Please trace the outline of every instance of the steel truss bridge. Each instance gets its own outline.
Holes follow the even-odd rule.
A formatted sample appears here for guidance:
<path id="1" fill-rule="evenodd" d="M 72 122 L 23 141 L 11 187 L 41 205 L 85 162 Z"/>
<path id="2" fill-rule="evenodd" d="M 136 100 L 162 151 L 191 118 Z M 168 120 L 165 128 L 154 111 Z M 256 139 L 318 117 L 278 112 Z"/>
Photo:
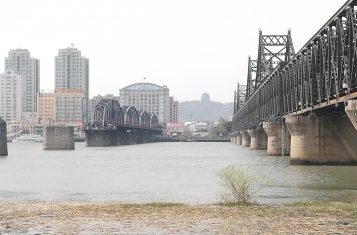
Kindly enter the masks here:
<path id="1" fill-rule="evenodd" d="M 158 119 L 156 115 L 149 114 L 147 111 L 138 111 L 135 107 L 131 106 L 123 106 L 122 108 L 117 100 L 109 99 L 102 99 L 93 109 L 92 118 L 90 123 L 87 127 L 87 129 L 108 129 L 110 130 L 119 128 L 134 129 L 139 129 L 155 131 L 161 132 L 161 128 L 159 125 Z"/>
<path id="2" fill-rule="evenodd" d="M 316 34 L 305 44 L 301 50 L 295 53 L 290 31 L 285 35 L 264 35 L 260 30 L 259 39 L 258 56 L 256 60 L 248 59 L 248 69 L 247 84 L 243 86 L 239 84 L 234 96 L 234 108 L 233 127 L 234 131 L 258 126 L 261 122 L 275 120 L 287 115 L 305 115 L 322 112 L 334 112 L 344 106 L 342 102 L 357 98 L 357 0 L 350 0 L 340 8 Z"/>

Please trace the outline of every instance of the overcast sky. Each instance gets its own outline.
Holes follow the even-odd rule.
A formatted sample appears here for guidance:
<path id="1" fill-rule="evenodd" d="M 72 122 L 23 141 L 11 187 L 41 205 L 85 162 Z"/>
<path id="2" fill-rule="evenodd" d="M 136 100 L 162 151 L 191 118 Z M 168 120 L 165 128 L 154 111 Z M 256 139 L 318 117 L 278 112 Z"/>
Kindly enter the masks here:
<path id="1" fill-rule="evenodd" d="M 10 49 L 25 48 L 30 50 L 32 56 L 41 60 L 41 89 L 54 89 L 54 57 L 60 48 L 67 48 L 72 42 L 90 61 L 90 96 L 109 93 L 118 95 L 119 89 L 130 84 L 143 81 L 143 76 L 149 82 L 168 86 L 171 94 L 180 101 L 199 100 L 202 92 L 209 92 L 212 100 L 230 103 L 233 99 L 233 92 L 237 82 L 246 83 L 248 55 L 257 57 L 258 30 L 262 28 L 263 34 L 284 34 L 291 28 L 295 50 L 298 51 L 346 1 L 342 0 L 256 0 L 252 1 L 230 0 L 30 0 L 1 0 L 0 26 L 1 30 L 0 49 L 0 57 L 3 62 Z M 4 72 L 4 61 L 0 67 L 0 72 Z"/>

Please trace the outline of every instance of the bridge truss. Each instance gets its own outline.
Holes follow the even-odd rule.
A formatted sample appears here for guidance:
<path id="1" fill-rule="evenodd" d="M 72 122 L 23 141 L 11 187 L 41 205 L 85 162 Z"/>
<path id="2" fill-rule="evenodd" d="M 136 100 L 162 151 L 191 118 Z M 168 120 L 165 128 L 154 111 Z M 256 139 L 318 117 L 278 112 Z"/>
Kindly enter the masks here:
<path id="1" fill-rule="evenodd" d="M 109 99 L 102 99 L 93 109 L 92 120 L 88 128 L 107 129 L 114 129 L 118 127 L 125 128 L 150 129 L 156 130 L 160 129 L 157 116 L 155 115 L 151 115 L 145 111 L 138 111 L 135 107 L 131 106 L 127 106 L 121 107 L 117 100 Z"/>
<path id="2" fill-rule="evenodd" d="M 349 99 L 357 97 L 357 0 L 349 0 L 305 45 L 295 56 L 290 34 L 283 38 L 269 36 L 265 38 L 260 32 L 258 57 L 256 69 L 256 77 L 253 82 L 254 64 L 249 58 L 246 102 L 236 112 L 234 116 L 234 129 L 238 129 L 256 125 L 262 121 L 275 119 L 288 114 L 305 114 L 340 102 Z M 280 39 L 285 43 L 285 53 L 280 52 L 272 53 L 264 45 L 277 44 Z"/>

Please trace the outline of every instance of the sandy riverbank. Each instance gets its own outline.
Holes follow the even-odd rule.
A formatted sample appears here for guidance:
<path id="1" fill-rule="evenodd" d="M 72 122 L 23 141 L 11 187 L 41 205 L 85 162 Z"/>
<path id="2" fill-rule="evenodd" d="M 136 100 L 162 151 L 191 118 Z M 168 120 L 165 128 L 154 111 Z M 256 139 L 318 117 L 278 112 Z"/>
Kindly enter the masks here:
<path id="1" fill-rule="evenodd" d="M 259 233 L 272 234 L 280 233 L 285 234 L 297 233 L 302 234 L 340 234 L 357 234 L 357 205 L 335 203 L 329 204 L 307 204 L 268 206 L 238 206 L 159 204 L 137 205 L 128 205 L 116 203 L 51 203 L 47 202 L 13 203 L 1 202 L 0 207 L 0 234 L 129 234 L 255 234 Z"/>

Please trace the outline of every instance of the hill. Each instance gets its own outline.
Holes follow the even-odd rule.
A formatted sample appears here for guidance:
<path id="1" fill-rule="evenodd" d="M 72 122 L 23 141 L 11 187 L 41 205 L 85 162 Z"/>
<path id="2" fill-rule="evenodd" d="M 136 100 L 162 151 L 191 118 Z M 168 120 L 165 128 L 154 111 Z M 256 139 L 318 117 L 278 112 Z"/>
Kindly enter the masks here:
<path id="1" fill-rule="evenodd" d="M 221 103 L 208 100 L 202 101 L 188 101 L 179 103 L 179 118 L 180 122 L 196 121 L 200 121 L 213 122 L 218 120 L 222 118 L 226 120 L 230 120 L 232 116 L 233 112 L 233 103 Z"/>

